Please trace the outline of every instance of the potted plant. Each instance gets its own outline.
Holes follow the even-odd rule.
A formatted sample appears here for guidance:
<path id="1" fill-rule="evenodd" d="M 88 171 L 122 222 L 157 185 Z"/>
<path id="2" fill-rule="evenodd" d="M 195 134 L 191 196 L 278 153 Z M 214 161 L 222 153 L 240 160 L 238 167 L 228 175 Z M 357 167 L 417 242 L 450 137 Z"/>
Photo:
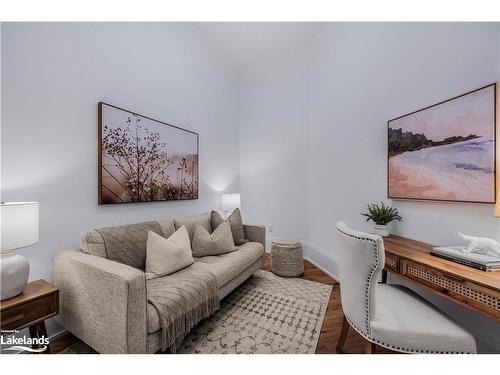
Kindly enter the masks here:
<path id="1" fill-rule="evenodd" d="M 389 234 L 388 224 L 395 220 L 401 221 L 403 219 L 399 214 L 397 209 L 386 205 L 382 201 L 380 206 L 376 204 L 368 204 L 368 209 L 366 213 L 362 213 L 363 216 L 367 217 L 367 221 L 371 220 L 375 223 L 373 231 L 374 234 L 377 234 L 383 237 L 387 237 Z"/>

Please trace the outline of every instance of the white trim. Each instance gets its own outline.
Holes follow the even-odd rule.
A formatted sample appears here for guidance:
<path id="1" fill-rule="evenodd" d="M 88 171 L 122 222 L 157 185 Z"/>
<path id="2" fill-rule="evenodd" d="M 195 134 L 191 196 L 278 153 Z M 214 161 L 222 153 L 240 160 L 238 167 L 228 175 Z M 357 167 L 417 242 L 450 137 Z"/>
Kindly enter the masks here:
<path id="1" fill-rule="evenodd" d="M 320 265 L 315 262 L 315 261 L 311 259 L 306 257 L 305 259 L 326 274 L 337 282 L 340 283 L 338 278 L 339 277 L 334 275 Z"/>
<path id="2" fill-rule="evenodd" d="M 339 282 L 338 272 L 337 267 L 337 259 L 336 255 L 308 241 L 301 241 L 305 249 L 305 259 L 307 260 L 321 270 L 338 282 Z"/>
<path id="3" fill-rule="evenodd" d="M 302 240 L 298 240 L 302 245 L 303 249 L 304 259 L 308 261 L 332 278 L 336 281 L 339 282 L 337 270 L 337 257 L 330 252 L 308 241 Z M 281 239 L 280 237 L 270 236 L 266 236 L 266 253 L 270 253 L 273 240 Z"/>
<path id="4" fill-rule="evenodd" d="M 64 335 L 65 334 L 70 333 L 65 329 L 63 329 L 58 332 L 49 336 L 49 338 L 51 341 L 56 339 Z"/>

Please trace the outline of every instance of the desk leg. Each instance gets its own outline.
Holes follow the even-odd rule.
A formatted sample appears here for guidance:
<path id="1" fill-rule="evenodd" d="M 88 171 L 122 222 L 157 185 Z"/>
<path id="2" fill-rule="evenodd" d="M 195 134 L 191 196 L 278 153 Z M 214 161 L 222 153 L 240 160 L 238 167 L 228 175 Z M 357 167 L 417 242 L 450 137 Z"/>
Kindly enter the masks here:
<path id="1" fill-rule="evenodd" d="M 372 343 L 368 341 L 367 341 L 365 345 L 365 354 L 375 354 L 376 350 L 376 344 Z"/>
<path id="2" fill-rule="evenodd" d="M 387 284 L 387 270 L 383 269 L 382 272 L 381 283 L 383 284 Z"/>
<path id="3" fill-rule="evenodd" d="M 38 338 L 44 336 L 44 337 L 48 337 L 46 328 L 45 323 L 44 321 L 41 322 L 36 324 L 29 327 L 30 337 L 33 338 Z M 50 345 L 51 344 L 47 345 L 47 349 L 42 353 L 46 354 L 51 354 Z M 33 344 L 32 346 L 34 349 L 38 348 L 38 345 Z"/>

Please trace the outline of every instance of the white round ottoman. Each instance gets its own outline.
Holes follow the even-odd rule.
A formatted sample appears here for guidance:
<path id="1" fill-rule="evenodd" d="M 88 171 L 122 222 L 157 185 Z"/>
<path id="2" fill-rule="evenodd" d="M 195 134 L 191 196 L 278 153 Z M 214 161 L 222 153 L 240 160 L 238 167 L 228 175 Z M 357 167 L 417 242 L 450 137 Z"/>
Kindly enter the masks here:
<path id="1" fill-rule="evenodd" d="M 278 276 L 287 277 L 297 277 L 302 275 L 304 271 L 303 254 L 302 246 L 299 241 L 275 240 L 272 242 L 271 255 L 271 271 Z"/>

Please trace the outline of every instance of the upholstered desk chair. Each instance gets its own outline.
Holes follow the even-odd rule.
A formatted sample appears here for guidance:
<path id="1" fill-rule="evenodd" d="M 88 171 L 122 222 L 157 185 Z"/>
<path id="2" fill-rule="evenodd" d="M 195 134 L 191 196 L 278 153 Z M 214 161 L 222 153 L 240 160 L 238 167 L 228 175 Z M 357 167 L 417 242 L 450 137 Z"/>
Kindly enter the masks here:
<path id="1" fill-rule="evenodd" d="M 342 305 L 344 316 L 343 326 L 336 350 L 341 353 L 350 325 L 367 340 L 365 353 L 373 353 L 377 345 L 396 351 L 408 353 L 476 353 L 476 343 L 473 336 L 417 294 L 405 287 L 396 285 L 379 284 L 378 280 L 385 263 L 384 246 L 381 236 L 354 231 L 347 227 L 345 223 L 339 222 L 337 226 L 339 249 L 338 263 Z"/>

